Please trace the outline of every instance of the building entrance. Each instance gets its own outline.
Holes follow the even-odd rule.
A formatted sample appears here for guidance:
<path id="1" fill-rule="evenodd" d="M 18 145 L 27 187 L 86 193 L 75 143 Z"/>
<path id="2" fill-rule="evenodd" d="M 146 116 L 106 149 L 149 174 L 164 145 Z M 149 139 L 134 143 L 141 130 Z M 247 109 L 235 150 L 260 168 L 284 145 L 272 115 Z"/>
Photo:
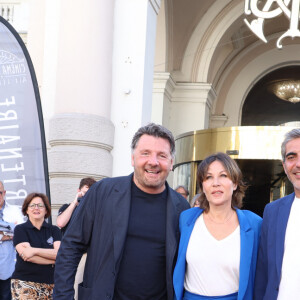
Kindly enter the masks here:
<path id="1" fill-rule="evenodd" d="M 243 173 L 244 179 L 248 186 L 244 200 L 244 209 L 248 209 L 262 216 L 264 208 L 266 204 L 292 192 L 293 190 L 292 186 L 287 179 L 282 166 L 280 149 L 284 134 L 293 127 L 265 126 L 245 126 L 242 127 L 218 128 L 187 133 L 180 136 L 176 139 L 176 155 L 174 169 L 174 186 L 179 185 L 183 185 L 187 186 L 190 192 L 190 201 L 197 192 L 196 174 L 199 163 L 207 156 L 215 152 L 224 152 L 231 156 L 238 164 Z"/>

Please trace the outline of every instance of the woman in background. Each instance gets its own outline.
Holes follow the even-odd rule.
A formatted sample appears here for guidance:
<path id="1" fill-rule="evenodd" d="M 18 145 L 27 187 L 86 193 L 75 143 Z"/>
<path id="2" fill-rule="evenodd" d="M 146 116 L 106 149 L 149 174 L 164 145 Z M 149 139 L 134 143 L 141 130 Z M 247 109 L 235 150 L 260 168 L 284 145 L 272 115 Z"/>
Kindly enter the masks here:
<path id="1" fill-rule="evenodd" d="M 175 294 L 175 299 L 180 300 L 220 299 L 233 300 L 253 300 L 253 288 L 261 223 L 261 218 L 252 212 L 245 210 L 240 210 L 246 187 L 242 180 L 242 174 L 235 161 L 224 153 L 217 153 L 208 157 L 201 162 L 198 169 L 197 178 L 200 189 L 200 208 L 196 207 L 183 212 L 180 217 L 180 225 L 181 235 L 177 262 L 175 267 L 173 279 Z"/>
<path id="2" fill-rule="evenodd" d="M 193 198 L 191 202 L 191 207 L 200 207 L 200 199 L 199 201 L 200 197 L 200 193 L 197 193 Z"/>
<path id="3" fill-rule="evenodd" d="M 52 299 L 52 293 L 54 285 L 54 266 L 58 249 L 60 245 L 61 233 L 58 227 L 49 224 L 44 220 L 51 215 L 51 208 L 47 196 L 41 193 L 31 193 L 25 199 L 22 208 L 23 215 L 28 217 L 27 222 L 16 226 L 13 241 L 18 254 L 14 273 L 13 273 L 11 282 L 12 300 L 37 299 Z"/>

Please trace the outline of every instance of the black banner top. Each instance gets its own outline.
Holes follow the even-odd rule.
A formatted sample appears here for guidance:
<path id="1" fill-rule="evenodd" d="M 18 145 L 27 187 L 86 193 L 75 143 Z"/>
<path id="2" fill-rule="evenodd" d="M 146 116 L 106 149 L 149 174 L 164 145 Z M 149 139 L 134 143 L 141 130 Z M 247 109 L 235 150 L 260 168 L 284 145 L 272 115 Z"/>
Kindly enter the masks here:
<path id="1" fill-rule="evenodd" d="M 7 21 L 0 17 L 0 180 L 4 183 L 4 187 L 6 191 L 6 202 L 11 205 L 21 206 L 25 197 L 32 192 L 41 192 L 50 196 L 49 185 L 45 138 L 41 106 L 37 82 L 32 63 L 27 50 L 22 40 L 19 35 Z"/>

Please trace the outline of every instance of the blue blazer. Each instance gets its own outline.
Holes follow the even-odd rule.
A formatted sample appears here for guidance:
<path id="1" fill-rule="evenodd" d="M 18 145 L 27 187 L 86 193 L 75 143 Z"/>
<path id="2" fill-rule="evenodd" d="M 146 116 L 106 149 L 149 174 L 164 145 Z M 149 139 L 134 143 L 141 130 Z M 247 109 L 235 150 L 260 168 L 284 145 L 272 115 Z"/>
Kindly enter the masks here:
<path id="1" fill-rule="evenodd" d="M 285 237 L 286 229 L 291 208 L 295 195 L 294 193 L 273 202 L 269 204 L 265 207 L 261 234 L 261 239 L 259 248 L 258 261 L 255 284 L 254 299 L 261 300 L 273 300 L 277 299 L 281 275 L 281 271 L 283 258 Z"/>
<path id="2" fill-rule="evenodd" d="M 261 225 L 262 219 L 257 215 L 249 211 L 236 209 L 240 226 L 241 244 L 240 271 L 239 283 L 238 300 L 253 300 L 253 290 L 255 275 L 257 256 Z M 175 294 L 174 300 L 182 300 L 184 291 L 184 283 L 186 267 L 186 254 L 188 243 L 196 221 L 198 217 L 202 214 L 203 210 L 198 208 L 192 208 L 182 213 L 180 217 L 180 225 L 181 235 L 177 261 L 174 272 L 173 279 Z"/>

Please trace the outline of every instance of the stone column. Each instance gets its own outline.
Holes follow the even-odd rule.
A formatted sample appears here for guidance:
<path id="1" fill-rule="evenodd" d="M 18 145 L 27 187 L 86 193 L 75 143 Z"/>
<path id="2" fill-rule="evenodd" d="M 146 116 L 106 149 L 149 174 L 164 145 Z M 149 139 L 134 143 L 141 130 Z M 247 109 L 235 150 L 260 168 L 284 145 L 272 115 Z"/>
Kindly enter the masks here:
<path id="1" fill-rule="evenodd" d="M 148 123 L 151 121 L 152 100 L 153 74 L 157 16 L 161 2 L 160 0 L 132 0 L 128 1 L 120 0 L 116 0 L 115 10 L 114 37 L 113 72 L 113 82 L 112 105 L 111 118 L 115 126 L 115 134 L 113 156 L 114 156 L 113 171 L 113 176 L 126 175 L 132 171 L 130 156 L 131 156 L 130 147 L 131 140 L 134 134 L 139 127 Z"/>
<path id="2" fill-rule="evenodd" d="M 68 203 L 72 201 L 75 196 L 80 180 L 85 177 L 92 177 L 98 180 L 112 175 L 112 157 L 110 153 L 113 143 L 113 135 L 114 129 L 112 123 L 106 118 L 91 114 L 68 113 L 56 114 L 50 121 L 49 141 L 51 149 L 48 153 L 51 195 L 53 208 L 58 209 L 62 203 Z M 54 220 L 57 215 L 54 214 Z"/>
<path id="3" fill-rule="evenodd" d="M 50 118 L 49 127 L 49 143 L 51 147 L 48 154 L 50 181 L 50 186 L 54 219 L 56 219 L 56 211 L 62 204 L 71 202 L 74 198 L 81 178 L 91 176 L 98 180 L 112 175 L 112 158 L 111 151 L 113 147 L 114 127 L 110 120 L 111 96 L 113 37 L 114 7 L 114 0 L 65 0 L 59 2 L 59 19 L 56 67 L 54 115 Z"/>

